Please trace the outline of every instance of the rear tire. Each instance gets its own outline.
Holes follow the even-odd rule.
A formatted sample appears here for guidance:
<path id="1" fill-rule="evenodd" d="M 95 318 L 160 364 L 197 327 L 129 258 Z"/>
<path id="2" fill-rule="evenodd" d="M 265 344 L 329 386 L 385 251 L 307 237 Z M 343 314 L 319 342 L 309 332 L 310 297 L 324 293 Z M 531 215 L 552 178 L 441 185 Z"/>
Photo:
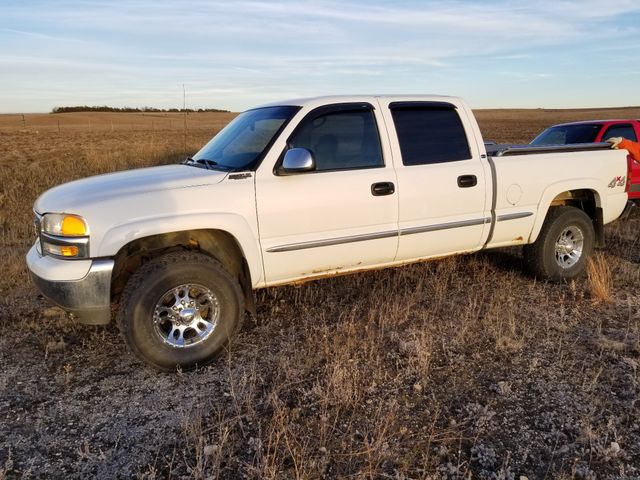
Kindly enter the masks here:
<path id="1" fill-rule="evenodd" d="M 538 238 L 533 244 L 525 245 L 524 250 L 524 257 L 528 270 L 538 278 L 559 282 L 577 277 L 584 272 L 586 263 L 594 248 L 595 234 L 593 222 L 585 212 L 575 207 L 562 206 L 550 208 Z"/>
<path id="2" fill-rule="evenodd" d="M 244 310 L 243 297 L 239 283 L 214 259 L 204 254 L 192 252 L 175 252 L 158 257 L 145 264 L 131 276 L 126 285 L 121 298 L 118 322 L 125 342 L 136 357 L 146 363 L 160 370 L 170 371 L 178 367 L 190 369 L 210 363 L 221 351 L 240 327 Z"/>

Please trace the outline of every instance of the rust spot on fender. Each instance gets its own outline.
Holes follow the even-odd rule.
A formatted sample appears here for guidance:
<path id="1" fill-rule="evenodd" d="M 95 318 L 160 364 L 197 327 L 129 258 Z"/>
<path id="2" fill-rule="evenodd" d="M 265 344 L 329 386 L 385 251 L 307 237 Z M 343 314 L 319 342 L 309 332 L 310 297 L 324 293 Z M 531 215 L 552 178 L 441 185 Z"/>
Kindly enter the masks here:
<path id="1" fill-rule="evenodd" d="M 524 240 L 522 236 L 519 236 L 515 238 L 514 241 L 520 242 Z"/>

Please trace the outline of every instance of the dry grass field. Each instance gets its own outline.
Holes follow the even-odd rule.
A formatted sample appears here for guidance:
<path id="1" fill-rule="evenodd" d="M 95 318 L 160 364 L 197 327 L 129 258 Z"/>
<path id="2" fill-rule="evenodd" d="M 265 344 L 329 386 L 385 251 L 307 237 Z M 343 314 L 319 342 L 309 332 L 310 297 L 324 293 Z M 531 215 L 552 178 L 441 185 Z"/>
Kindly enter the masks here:
<path id="1" fill-rule="evenodd" d="M 223 113 L 190 114 L 187 118 L 186 153 L 182 114 L 77 114 L 0 116 L 0 478 L 214 478 L 563 479 L 640 478 L 640 214 L 606 227 L 608 247 L 597 254 L 584 279 L 560 285 L 538 282 L 523 272 L 519 248 L 503 250 L 259 291 L 257 318 L 248 318 L 241 334 L 217 363 L 197 372 L 160 374 L 139 364 L 126 351 L 115 327 L 91 327 L 75 324 L 40 296 L 29 282 L 23 258 L 33 240 L 31 206 L 38 194 L 50 187 L 75 178 L 134 167 L 175 162 L 193 152 L 234 116 Z M 545 126 L 567 120 L 620 117 L 640 118 L 640 108 L 608 110 L 498 110 L 477 112 L 485 138 L 507 143 L 527 142 Z"/>

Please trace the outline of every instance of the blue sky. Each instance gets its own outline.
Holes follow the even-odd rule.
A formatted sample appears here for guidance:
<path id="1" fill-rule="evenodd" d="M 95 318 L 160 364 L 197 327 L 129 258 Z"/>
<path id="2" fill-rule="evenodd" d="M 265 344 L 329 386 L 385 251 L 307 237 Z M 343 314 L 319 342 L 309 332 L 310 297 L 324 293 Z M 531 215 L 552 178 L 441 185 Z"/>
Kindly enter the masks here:
<path id="1" fill-rule="evenodd" d="M 202 1 L 198 0 L 58 1 L 3 0 L 0 4 L 0 112 L 45 112 L 56 106 L 86 104 L 90 105 L 176 107 L 182 106 L 182 83 L 187 90 L 187 107 L 220 107 L 237 111 L 262 103 L 293 97 L 358 93 L 434 93 L 464 96 L 473 108 L 626 106 L 640 104 L 640 0 L 604 0 L 403 1 L 385 2 L 352 0 L 332 1 Z"/>

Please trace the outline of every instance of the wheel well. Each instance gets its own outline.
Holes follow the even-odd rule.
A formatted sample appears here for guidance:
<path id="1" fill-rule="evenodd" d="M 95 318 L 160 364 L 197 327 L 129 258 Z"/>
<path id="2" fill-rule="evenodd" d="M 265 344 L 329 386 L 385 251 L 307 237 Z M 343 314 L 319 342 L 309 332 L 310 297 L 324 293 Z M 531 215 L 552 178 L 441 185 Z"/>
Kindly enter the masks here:
<path id="1" fill-rule="evenodd" d="M 592 190 L 586 189 L 578 189 L 563 192 L 557 195 L 551 202 L 551 207 L 560 206 L 571 206 L 579 209 L 585 212 L 592 220 L 594 226 L 595 236 L 595 247 L 604 247 L 604 233 L 603 214 L 598 193 Z"/>
<path id="2" fill-rule="evenodd" d="M 199 251 L 208 255 L 220 262 L 231 275 L 237 279 L 244 293 L 246 309 L 255 315 L 255 303 L 252 290 L 252 284 L 249 269 L 241 248 L 235 238 L 226 231 L 209 229 L 201 229 L 166 233 L 137 239 L 122 247 L 116 255 L 111 287 L 112 296 L 117 299 L 123 290 L 130 276 L 142 265 L 152 259 L 169 252 L 183 250 Z"/>

